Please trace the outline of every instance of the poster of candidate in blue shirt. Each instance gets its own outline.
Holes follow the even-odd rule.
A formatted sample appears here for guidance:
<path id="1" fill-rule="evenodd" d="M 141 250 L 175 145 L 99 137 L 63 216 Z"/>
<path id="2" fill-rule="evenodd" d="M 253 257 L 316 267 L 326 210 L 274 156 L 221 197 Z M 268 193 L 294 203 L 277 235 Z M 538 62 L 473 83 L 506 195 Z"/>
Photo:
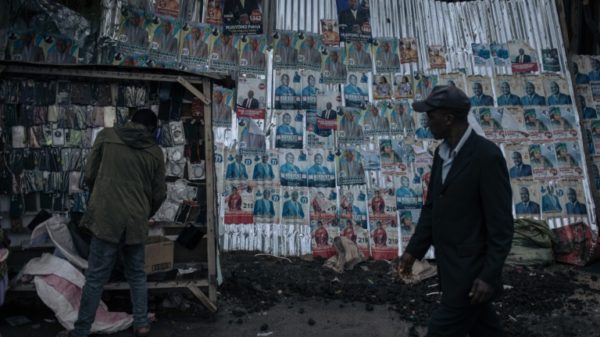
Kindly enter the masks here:
<path id="1" fill-rule="evenodd" d="M 570 95 L 569 84 L 566 79 L 559 75 L 545 75 L 544 82 L 544 89 L 546 94 L 547 104 L 551 106 L 556 105 L 570 105 L 573 103 Z"/>
<path id="2" fill-rule="evenodd" d="M 357 72 L 349 72 L 346 84 L 344 84 L 343 89 L 344 99 L 346 107 L 352 107 L 359 108 L 365 104 L 369 99 L 369 89 L 370 79 L 371 73 Z"/>
<path id="3" fill-rule="evenodd" d="M 280 181 L 282 186 L 307 186 L 307 175 L 306 173 L 308 164 L 307 153 L 303 150 L 298 150 L 290 149 L 288 150 L 280 150 L 279 154 L 280 172 Z"/>
<path id="4" fill-rule="evenodd" d="M 494 61 L 495 66 L 506 66 L 510 64 L 510 62 L 508 46 L 506 43 L 498 43 L 494 42 L 490 44 L 490 51 Z"/>
<path id="5" fill-rule="evenodd" d="M 332 150 L 320 149 L 308 149 L 308 155 L 310 164 L 307 170 L 308 186 L 311 187 L 335 187 L 335 155 Z"/>
<path id="6" fill-rule="evenodd" d="M 307 187 L 281 187 L 282 197 L 282 211 L 281 216 L 283 224 L 305 225 L 309 225 L 309 195 Z"/>
<path id="7" fill-rule="evenodd" d="M 280 223 L 280 210 L 281 202 L 280 187 L 269 187 L 259 188 L 261 187 L 254 189 L 255 196 L 253 210 L 253 217 L 254 223 L 272 224 L 276 224 Z"/>
<path id="8" fill-rule="evenodd" d="M 491 53 L 490 48 L 487 44 L 481 43 L 472 43 L 471 45 L 472 49 L 473 57 L 475 65 L 482 66 L 486 66 L 491 58 Z"/>
<path id="9" fill-rule="evenodd" d="M 303 140 L 305 120 L 305 111 L 301 110 L 280 110 L 275 112 L 277 120 L 275 132 L 275 147 L 278 148 L 303 149 Z"/>
<path id="10" fill-rule="evenodd" d="M 275 109 L 298 109 L 300 106 L 302 84 L 300 72 L 299 70 L 279 69 L 275 73 L 275 80 L 274 105 Z"/>
<path id="11" fill-rule="evenodd" d="M 253 161 L 251 171 L 252 173 L 248 175 L 251 176 L 251 180 L 256 184 L 261 185 L 265 184 L 276 185 L 279 183 L 279 161 L 278 152 L 274 151 L 268 151 L 260 155 L 255 155 Z"/>

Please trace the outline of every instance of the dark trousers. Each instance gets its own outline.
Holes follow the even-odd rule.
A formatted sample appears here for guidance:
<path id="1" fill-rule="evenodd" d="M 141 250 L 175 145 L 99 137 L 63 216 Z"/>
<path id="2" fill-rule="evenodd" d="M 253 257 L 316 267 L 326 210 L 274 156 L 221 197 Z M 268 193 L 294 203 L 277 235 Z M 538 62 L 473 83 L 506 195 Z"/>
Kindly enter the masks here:
<path id="1" fill-rule="evenodd" d="M 427 337 L 490 337 L 501 337 L 505 336 L 501 326 L 500 321 L 491 303 L 460 308 L 450 307 L 446 305 L 442 304 L 435 310 L 430 320 L 428 330 Z"/>

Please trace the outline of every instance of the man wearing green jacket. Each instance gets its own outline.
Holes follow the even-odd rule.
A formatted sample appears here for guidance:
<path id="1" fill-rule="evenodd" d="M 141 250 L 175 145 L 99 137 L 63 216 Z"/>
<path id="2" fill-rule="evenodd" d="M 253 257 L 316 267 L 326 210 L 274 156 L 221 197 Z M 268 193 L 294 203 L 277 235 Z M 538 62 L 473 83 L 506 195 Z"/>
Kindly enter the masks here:
<path id="1" fill-rule="evenodd" d="M 130 286 L 134 320 L 133 327 L 135 336 L 147 336 L 150 331 L 147 315 L 147 292 L 144 251 L 149 219 L 158 209 L 166 197 L 165 170 L 163 153 L 154 141 L 153 134 L 157 126 L 157 117 L 150 109 L 141 109 L 136 112 L 130 122 L 120 127 L 106 128 L 98 134 L 85 166 L 85 178 L 91 193 L 88 208 L 81 222 L 93 234 L 88 259 L 89 266 L 86 272 L 86 282 L 83 289 L 78 318 L 69 336 L 76 337 L 88 336 L 96 313 L 104 286 L 110 276 L 119 252 L 123 255 L 126 276 Z"/>

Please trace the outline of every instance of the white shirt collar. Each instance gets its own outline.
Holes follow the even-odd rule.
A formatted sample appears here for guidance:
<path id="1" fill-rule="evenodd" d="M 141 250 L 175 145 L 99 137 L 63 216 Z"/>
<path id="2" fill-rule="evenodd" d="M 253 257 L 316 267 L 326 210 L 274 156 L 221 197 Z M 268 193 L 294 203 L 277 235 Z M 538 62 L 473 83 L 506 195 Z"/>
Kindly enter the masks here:
<path id="1" fill-rule="evenodd" d="M 441 158 L 445 161 L 456 156 L 462 148 L 472 132 L 472 128 L 469 124 L 469 126 L 465 132 L 457 145 L 452 150 L 446 140 L 440 145 L 439 150 L 439 154 Z"/>

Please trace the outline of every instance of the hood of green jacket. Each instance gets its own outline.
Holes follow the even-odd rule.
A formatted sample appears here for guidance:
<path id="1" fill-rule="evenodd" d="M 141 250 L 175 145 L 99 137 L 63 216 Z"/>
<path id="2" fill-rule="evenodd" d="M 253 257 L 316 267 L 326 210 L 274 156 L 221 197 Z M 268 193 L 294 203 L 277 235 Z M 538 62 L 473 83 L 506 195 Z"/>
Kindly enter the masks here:
<path id="1" fill-rule="evenodd" d="M 151 147 L 156 144 L 152 134 L 142 125 L 137 123 L 129 122 L 124 125 L 120 127 L 116 127 L 115 131 L 120 140 L 130 147 L 138 149 L 143 149 Z"/>

